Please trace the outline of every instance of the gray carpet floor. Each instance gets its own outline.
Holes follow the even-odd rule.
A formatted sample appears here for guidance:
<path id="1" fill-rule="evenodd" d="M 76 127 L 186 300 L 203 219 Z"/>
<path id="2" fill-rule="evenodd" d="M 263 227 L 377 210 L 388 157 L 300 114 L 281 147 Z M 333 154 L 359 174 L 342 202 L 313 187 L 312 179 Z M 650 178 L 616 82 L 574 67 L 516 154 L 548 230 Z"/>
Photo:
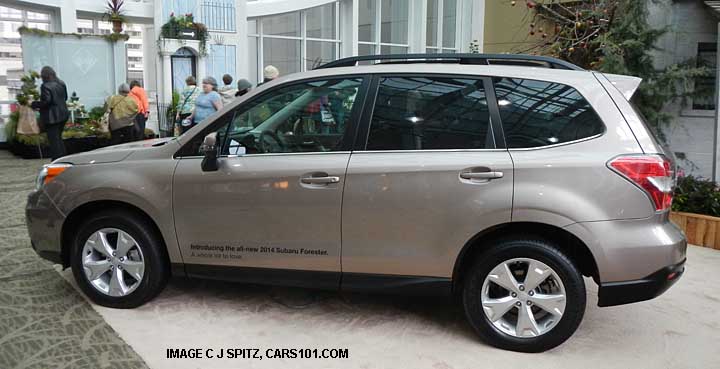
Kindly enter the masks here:
<path id="1" fill-rule="evenodd" d="M 128 346 L 76 290 L 71 287 L 57 272 L 50 263 L 38 257 L 31 248 L 24 219 L 24 208 L 27 194 L 33 189 L 36 176 L 41 166 L 49 160 L 24 160 L 15 157 L 7 151 L 0 150 L 0 368 L 146 368 L 144 361 Z"/>

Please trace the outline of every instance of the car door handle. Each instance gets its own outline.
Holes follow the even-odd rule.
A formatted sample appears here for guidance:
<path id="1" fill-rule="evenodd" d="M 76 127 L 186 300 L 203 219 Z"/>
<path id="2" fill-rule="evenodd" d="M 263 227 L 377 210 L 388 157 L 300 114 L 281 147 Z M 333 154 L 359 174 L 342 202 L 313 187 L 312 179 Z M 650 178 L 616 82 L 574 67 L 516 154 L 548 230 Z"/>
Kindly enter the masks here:
<path id="1" fill-rule="evenodd" d="M 327 176 L 323 177 L 305 177 L 301 179 L 301 182 L 305 184 L 329 184 L 338 183 L 340 180 L 340 178 L 336 176 Z"/>
<path id="2" fill-rule="evenodd" d="M 501 178 L 504 176 L 503 172 L 497 171 L 489 171 L 487 172 L 464 172 L 460 174 L 461 178 L 469 180 L 488 179 L 496 179 Z"/>

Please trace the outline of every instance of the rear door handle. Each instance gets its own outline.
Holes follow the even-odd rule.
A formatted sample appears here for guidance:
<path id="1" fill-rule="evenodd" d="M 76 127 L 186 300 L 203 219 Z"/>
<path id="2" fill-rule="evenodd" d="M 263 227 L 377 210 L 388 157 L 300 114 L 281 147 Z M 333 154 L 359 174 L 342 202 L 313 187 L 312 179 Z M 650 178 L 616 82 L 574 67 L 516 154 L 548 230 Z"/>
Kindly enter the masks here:
<path id="1" fill-rule="evenodd" d="M 314 184 L 318 185 L 325 184 L 329 184 L 338 183 L 340 180 L 340 178 L 336 176 L 326 176 L 324 177 L 305 177 L 301 179 L 301 182 L 305 184 Z"/>
<path id="2" fill-rule="evenodd" d="M 503 172 L 497 171 L 489 171 L 487 172 L 464 172 L 460 174 L 461 178 L 469 180 L 488 179 L 496 179 L 501 178 L 504 176 Z"/>

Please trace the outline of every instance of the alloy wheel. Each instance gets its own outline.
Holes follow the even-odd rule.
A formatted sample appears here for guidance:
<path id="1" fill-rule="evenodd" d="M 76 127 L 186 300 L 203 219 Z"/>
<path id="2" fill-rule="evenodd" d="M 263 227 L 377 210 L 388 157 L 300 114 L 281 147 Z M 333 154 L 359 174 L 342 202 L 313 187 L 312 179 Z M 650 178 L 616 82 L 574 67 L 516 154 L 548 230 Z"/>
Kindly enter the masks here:
<path id="1" fill-rule="evenodd" d="M 82 264 L 86 278 L 95 289 L 108 296 L 117 297 L 127 296 L 131 293 L 141 284 L 145 270 L 145 263 L 142 251 L 135 239 L 125 232 L 116 228 L 103 228 L 91 234 L 84 245 L 82 255 Z"/>
<path id="2" fill-rule="evenodd" d="M 566 307 L 566 293 L 562 281 L 556 272 L 546 264 L 537 260 L 529 258 L 514 258 L 503 262 L 492 269 L 483 282 L 481 297 L 483 310 L 486 317 L 496 330 L 517 338 L 527 338 L 536 337 L 549 332 L 560 322 Z"/>

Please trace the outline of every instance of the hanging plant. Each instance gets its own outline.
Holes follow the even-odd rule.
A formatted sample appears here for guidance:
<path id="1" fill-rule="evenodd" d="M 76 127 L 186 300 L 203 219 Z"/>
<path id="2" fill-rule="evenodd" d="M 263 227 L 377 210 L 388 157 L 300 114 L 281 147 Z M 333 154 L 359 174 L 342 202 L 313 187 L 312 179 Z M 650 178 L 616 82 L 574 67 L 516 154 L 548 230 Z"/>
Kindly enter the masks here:
<path id="1" fill-rule="evenodd" d="M 179 16 L 177 16 L 172 12 L 168 21 L 161 28 L 159 42 L 163 39 L 195 40 L 199 40 L 199 52 L 201 56 L 207 56 L 207 41 L 211 38 L 207 28 L 203 23 L 195 22 L 193 14 L 189 13 Z"/>

